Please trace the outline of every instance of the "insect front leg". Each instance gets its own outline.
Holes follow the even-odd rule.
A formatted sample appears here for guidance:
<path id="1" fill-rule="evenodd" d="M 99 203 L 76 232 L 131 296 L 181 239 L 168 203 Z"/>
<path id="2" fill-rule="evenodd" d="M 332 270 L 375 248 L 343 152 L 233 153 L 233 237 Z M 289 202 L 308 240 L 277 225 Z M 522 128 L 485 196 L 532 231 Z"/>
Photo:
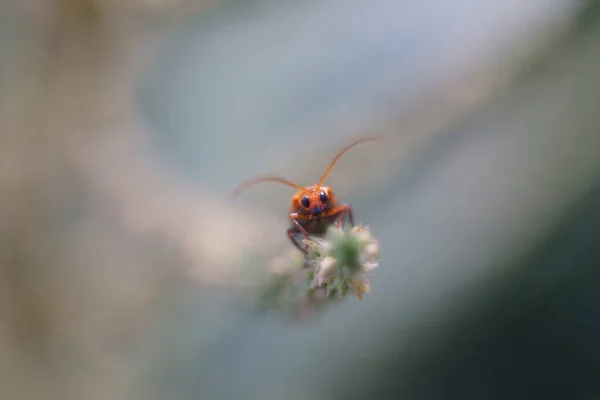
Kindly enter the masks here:
<path id="1" fill-rule="evenodd" d="M 302 233 L 301 232 L 295 225 L 294 227 L 290 227 L 287 231 L 287 234 L 289 238 L 294 245 L 296 247 L 301 251 L 305 253 L 307 253 L 307 249 L 304 248 L 306 247 L 302 247 L 297 238 L 295 235 L 298 233 Z"/>
<path id="2" fill-rule="evenodd" d="M 287 230 L 287 234 L 290 239 L 295 246 L 301 251 L 306 254 L 308 254 L 308 245 L 302 246 L 295 235 L 298 233 L 302 233 L 306 239 L 309 239 L 310 237 L 307 231 L 302 227 L 298 221 L 298 214 L 292 213 L 290 216 L 290 220 L 295 225 Z"/>
<path id="3" fill-rule="evenodd" d="M 352 207 L 348 204 L 344 204 L 344 205 L 337 207 L 333 209 L 333 213 L 339 213 L 340 215 L 337 222 L 336 221 L 336 225 L 339 229 L 343 229 L 343 224 L 346 217 L 347 216 L 351 227 L 354 227 L 354 220 Z"/>

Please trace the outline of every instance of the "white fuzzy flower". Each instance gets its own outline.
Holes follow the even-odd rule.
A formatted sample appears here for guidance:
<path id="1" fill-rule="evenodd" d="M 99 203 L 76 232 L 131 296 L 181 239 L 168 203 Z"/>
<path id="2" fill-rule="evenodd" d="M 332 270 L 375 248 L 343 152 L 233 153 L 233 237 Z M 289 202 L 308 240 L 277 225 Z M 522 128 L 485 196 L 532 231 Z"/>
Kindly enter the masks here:
<path id="1" fill-rule="evenodd" d="M 373 240 L 373 239 L 368 227 L 365 227 L 358 225 L 352 228 L 351 232 L 358 241 L 361 246 L 365 246 Z"/>
<path id="2" fill-rule="evenodd" d="M 364 294 L 369 292 L 371 289 L 371 287 L 364 277 L 357 273 L 356 275 L 350 278 L 349 280 L 350 290 L 355 294 L 353 295 L 357 296 L 361 301 Z"/>
<path id="3" fill-rule="evenodd" d="M 320 256 L 325 257 L 330 254 L 332 249 L 332 245 L 331 241 L 322 238 L 314 237 L 309 240 L 305 239 L 304 242 L 309 248 L 315 252 Z"/>
<path id="4" fill-rule="evenodd" d="M 379 245 L 376 241 L 372 240 L 367 244 L 363 250 L 363 251 L 369 259 L 378 259 L 379 257 Z"/>
<path id="5" fill-rule="evenodd" d="M 318 265 L 315 274 L 316 286 L 320 287 L 324 284 L 332 283 L 331 282 L 337 273 L 338 261 L 332 257 L 324 257 Z"/>
<path id="6" fill-rule="evenodd" d="M 373 262 L 367 261 L 362 264 L 363 270 L 365 273 L 369 273 L 373 270 L 379 266 L 378 262 Z"/>

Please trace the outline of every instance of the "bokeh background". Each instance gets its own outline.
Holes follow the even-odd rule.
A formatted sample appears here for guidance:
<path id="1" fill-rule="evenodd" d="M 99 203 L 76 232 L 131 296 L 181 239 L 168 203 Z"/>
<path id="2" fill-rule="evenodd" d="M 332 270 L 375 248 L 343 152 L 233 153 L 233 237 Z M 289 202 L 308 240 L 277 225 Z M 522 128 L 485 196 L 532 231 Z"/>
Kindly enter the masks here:
<path id="1" fill-rule="evenodd" d="M 600 181 L 600 2 L 571 0 L 445 1 L 340 0 L 292 2 L 225 0 L 10 0 L 0 3 L 0 399 L 362 399 L 372 397 L 412 399 L 594 399 L 600 396 L 599 294 Z M 229 195 L 237 183 L 257 173 L 274 172 L 304 185 L 314 184 L 340 146 L 353 138 L 373 132 L 385 136 L 385 142 L 358 147 L 341 160 L 328 182 L 381 241 L 381 264 L 370 279 L 373 289 L 362 301 L 350 300 L 307 322 L 256 313 L 249 302 L 253 274 L 290 246 L 285 235 L 290 188 L 265 184 L 232 201 Z"/>

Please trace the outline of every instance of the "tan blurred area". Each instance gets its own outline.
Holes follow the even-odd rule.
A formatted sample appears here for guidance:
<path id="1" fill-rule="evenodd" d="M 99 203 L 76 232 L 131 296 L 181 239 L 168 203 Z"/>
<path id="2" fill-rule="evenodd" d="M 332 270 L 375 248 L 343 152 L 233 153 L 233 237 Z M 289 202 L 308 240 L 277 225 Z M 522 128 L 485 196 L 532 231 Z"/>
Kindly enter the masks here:
<path id="1" fill-rule="evenodd" d="M 147 153 L 132 94 L 135 79 L 159 45 L 161 37 L 185 14 L 210 8 L 212 2 L 167 0 L 28 0 L 3 3 L 0 13 L 15 24 L 10 36 L 12 49 L 3 55 L 0 79 L 0 330 L 0 399 L 109 399 L 132 398 L 136 384 L 136 371 L 131 352 L 162 294 L 168 293 L 173 283 L 191 276 L 203 284 L 219 283 L 227 274 L 224 268 L 234 255 L 222 245 L 233 241 L 241 245 L 259 241 L 261 232 L 271 232 L 268 217 L 248 218 L 239 210 L 230 210 L 208 195 L 196 192 L 169 179 Z"/>

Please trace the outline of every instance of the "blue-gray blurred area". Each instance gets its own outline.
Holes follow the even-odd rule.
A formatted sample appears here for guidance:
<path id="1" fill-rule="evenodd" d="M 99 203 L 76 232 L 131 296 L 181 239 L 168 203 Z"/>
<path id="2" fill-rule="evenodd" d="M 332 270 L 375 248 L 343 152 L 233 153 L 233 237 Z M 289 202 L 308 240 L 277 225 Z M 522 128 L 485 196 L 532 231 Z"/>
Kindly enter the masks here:
<path id="1" fill-rule="evenodd" d="M 53 0 L 8 3 L 0 7 L 0 91 L 0 241 L 0 399 L 361 399 L 373 397 L 411 399 L 593 399 L 600 396 L 600 326 L 594 318 L 599 299 L 600 175 L 600 2 L 567 0 L 335 1 L 316 2 L 219 1 Z M 228 197 L 235 184 L 257 173 L 278 173 L 306 186 L 316 181 L 337 149 L 353 138 L 372 133 L 383 135 L 384 142 L 357 147 L 339 163 L 328 182 L 355 210 L 357 222 L 370 226 L 381 245 L 381 263 L 369 279 L 373 288 L 362 301 L 348 300 L 307 321 L 291 321 L 281 316 L 256 313 L 248 299 L 247 270 L 259 269 L 290 245 L 285 234 L 290 188 L 264 184 L 233 200 Z"/>
<path id="2" fill-rule="evenodd" d="M 492 74 L 502 74 L 503 64 L 519 57 L 530 44 L 567 21 L 579 6 L 578 2 L 559 0 L 507 1 L 492 6 L 479 1 L 338 1 L 283 3 L 234 1 L 194 18 L 172 37 L 153 67 L 144 78 L 140 101 L 157 139 L 159 151 L 186 177 L 223 189 L 229 188 L 242 178 L 241 169 L 279 167 L 265 162 L 266 149 L 291 147 L 295 150 L 281 155 L 282 159 L 292 158 L 296 164 L 325 145 L 337 143 L 407 112 L 423 95 L 483 65 L 489 65 Z M 223 154 L 236 162 L 222 163 Z"/>

